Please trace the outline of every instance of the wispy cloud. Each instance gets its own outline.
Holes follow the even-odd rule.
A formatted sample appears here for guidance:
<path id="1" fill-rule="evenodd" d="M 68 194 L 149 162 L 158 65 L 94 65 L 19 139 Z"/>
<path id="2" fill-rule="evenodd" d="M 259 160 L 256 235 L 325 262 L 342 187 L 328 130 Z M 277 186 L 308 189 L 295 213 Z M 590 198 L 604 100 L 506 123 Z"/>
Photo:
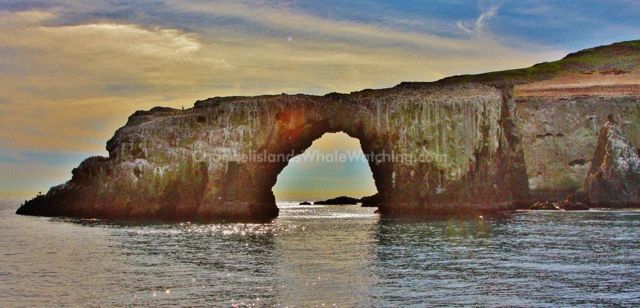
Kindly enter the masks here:
<path id="1" fill-rule="evenodd" d="M 487 35 L 487 24 L 490 20 L 496 16 L 498 12 L 499 6 L 493 5 L 481 13 L 472 25 L 467 22 L 462 21 L 458 21 L 457 24 L 458 28 L 469 34 L 480 36 L 484 36 Z"/>
<path id="2" fill-rule="evenodd" d="M 398 45 L 411 46 L 433 51 L 456 50 L 464 50 L 469 54 L 473 54 L 477 49 L 490 48 L 510 49 L 505 45 L 497 45 L 492 41 L 454 38 L 441 36 L 426 32 L 399 31 L 378 25 L 345 20 L 332 20 L 315 16 L 304 12 L 286 7 L 273 7 L 253 4 L 249 5 L 239 2 L 218 2 L 214 5 L 201 1 L 180 1 L 166 0 L 165 3 L 178 10 L 208 16 L 241 18 L 248 22 L 259 24 L 263 27 L 268 27 L 272 33 L 282 33 L 284 38 L 284 33 L 298 33 L 302 35 L 308 35 L 316 39 L 343 42 L 355 45 L 374 46 L 378 47 Z M 487 20 L 497 13 L 497 7 L 493 6 L 476 20 L 477 29 L 483 28 Z M 407 19 L 399 22 L 408 23 Z"/>
<path id="3" fill-rule="evenodd" d="M 170 9 L 199 18 L 233 18 L 246 25 L 257 25 L 268 32 L 260 32 L 251 27 L 221 27 L 211 28 L 191 26 L 191 30 L 126 21 L 98 20 L 82 23 L 63 23 L 61 9 L 8 12 L 0 12 L 0 51 L 5 56 L 0 59 L 0 90 L 4 103 L 0 105 L 0 146 L 15 151 L 48 151 L 104 154 L 104 143 L 135 109 L 147 109 L 155 105 L 188 106 L 197 99 L 218 95 L 251 95 L 267 93 L 299 92 L 320 94 L 333 91 L 347 92 L 364 88 L 391 86 L 405 80 L 433 80 L 454 73 L 470 72 L 527 65 L 541 57 L 500 45 L 493 41 L 448 38 L 430 34 L 398 31 L 392 29 L 350 21 L 333 21 L 286 8 L 221 1 L 213 6 L 195 2 L 169 2 Z M 499 59 L 493 55 L 496 50 L 507 56 Z M 52 178 L 51 185 L 64 178 Z"/>

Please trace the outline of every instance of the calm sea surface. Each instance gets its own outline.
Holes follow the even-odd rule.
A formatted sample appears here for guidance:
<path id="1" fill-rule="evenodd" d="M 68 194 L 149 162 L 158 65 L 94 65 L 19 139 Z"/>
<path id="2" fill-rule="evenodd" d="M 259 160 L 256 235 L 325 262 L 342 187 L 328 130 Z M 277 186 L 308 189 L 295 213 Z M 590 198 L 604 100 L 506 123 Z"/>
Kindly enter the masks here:
<path id="1" fill-rule="evenodd" d="M 103 306 L 137 304 L 162 305 L 189 305 L 324 306 L 471 305 L 561 306 L 590 304 L 640 306 L 640 211 L 521 212 L 502 218 L 416 222 L 380 220 L 372 209 L 353 206 L 334 206 L 318 207 L 281 204 L 281 217 L 268 224 L 182 224 L 150 225 L 120 224 L 97 221 L 26 217 L 14 215 L 17 204 L 4 203 L 0 208 L 0 306 Z"/>

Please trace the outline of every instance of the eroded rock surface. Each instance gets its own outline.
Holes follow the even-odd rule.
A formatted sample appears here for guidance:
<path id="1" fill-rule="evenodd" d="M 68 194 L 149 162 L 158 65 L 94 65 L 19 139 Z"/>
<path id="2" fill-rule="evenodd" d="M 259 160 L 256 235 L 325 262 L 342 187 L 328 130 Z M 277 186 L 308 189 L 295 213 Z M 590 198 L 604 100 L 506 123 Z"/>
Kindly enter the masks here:
<path id="1" fill-rule="evenodd" d="M 194 108 L 183 110 L 160 108 L 136 112 L 106 145 L 110 156 L 90 158 L 73 171 L 73 177 L 68 183 L 53 188 L 45 195 L 27 202 L 17 213 L 36 215 L 117 218 L 184 220 L 238 219 L 242 220 L 274 218 L 278 212 L 271 189 L 287 161 L 266 161 L 279 155 L 299 155 L 324 133 L 342 131 L 360 140 L 364 154 L 375 154 L 370 164 L 381 202 L 380 212 L 386 216 L 425 215 L 494 210 L 508 207 L 515 196 L 528 193 L 517 129 L 511 118 L 511 90 L 473 83 L 443 84 L 400 84 L 392 89 L 367 90 L 350 94 L 330 94 L 325 96 L 287 95 L 214 98 L 196 102 Z"/>
<path id="2" fill-rule="evenodd" d="M 622 126 L 618 119 L 611 115 L 600 131 L 596 148 L 589 173 L 584 184 L 584 195 L 587 201 L 591 206 L 618 207 L 640 206 L 640 158 L 637 148 L 628 142 L 624 136 Z"/>
<path id="3" fill-rule="evenodd" d="M 578 51 L 558 61 L 538 64 L 528 68 L 475 75 L 455 76 L 433 83 L 403 83 L 393 88 L 323 96 L 289 95 L 214 98 L 196 102 L 194 108 L 183 110 L 159 107 L 135 113 L 106 145 L 110 156 L 89 158 L 75 169 L 71 180 L 27 202 L 17 213 L 33 215 L 182 220 L 241 219 L 271 219 L 279 213 L 271 189 L 287 161 L 268 162 L 270 155 L 299 154 L 324 133 L 342 131 L 360 140 L 364 154 L 376 154 L 370 164 L 378 192 L 375 202 L 383 216 L 453 215 L 508 209 L 513 203 L 529 205 L 536 201 L 561 201 L 575 193 L 582 185 L 588 173 L 592 202 L 602 205 L 636 204 L 638 182 L 635 176 L 635 159 L 631 149 L 640 143 L 640 41 L 630 41 Z M 614 129 L 608 146 L 612 154 L 601 161 L 591 161 L 599 129 L 610 112 L 622 118 L 625 126 Z M 261 161 L 250 155 L 262 155 Z"/>
<path id="4" fill-rule="evenodd" d="M 563 200 L 582 188 L 586 177 L 589 172 L 600 129 L 607 121 L 607 116 L 613 113 L 620 117 L 625 124 L 621 131 L 627 140 L 636 145 L 640 144 L 640 96 L 613 96 L 593 95 L 595 96 L 545 97 L 516 97 L 516 118 L 523 136 L 524 155 L 531 194 L 535 199 L 559 201 Z"/>
<path id="5" fill-rule="evenodd" d="M 558 61 L 540 63 L 528 68 L 474 75 L 449 77 L 449 81 L 470 81 L 496 85 L 509 84 L 514 86 L 513 98 L 515 102 L 514 117 L 522 135 L 522 143 L 532 201 L 561 201 L 572 195 L 581 188 L 587 175 L 600 129 L 607 120 L 607 114 L 614 114 L 622 119 L 624 126 L 622 132 L 629 142 L 636 146 L 640 146 L 640 41 L 628 41 L 583 50 L 570 54 Z"/>

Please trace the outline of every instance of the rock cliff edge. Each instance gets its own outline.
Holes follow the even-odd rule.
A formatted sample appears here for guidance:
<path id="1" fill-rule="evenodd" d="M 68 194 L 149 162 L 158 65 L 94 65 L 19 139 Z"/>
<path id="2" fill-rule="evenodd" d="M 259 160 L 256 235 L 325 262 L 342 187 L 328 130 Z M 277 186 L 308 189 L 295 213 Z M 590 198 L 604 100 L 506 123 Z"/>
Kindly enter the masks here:
<path id="1" fill-rule="evenodd" d="M 135 112 L 107 143 L 108 157 L 90 157 L 74 169 L 72 179 L 27 202 L 18 210 L 18 214 L 102 218 L 184 220 L 268 220 L 277 216 L 278 210 L 271 189 L 288 159 L 302 152 L 324 133 L 340 131 L 360 140 L 363 152 L 373 158 L 369 162 L 378 192 L 377 201 L 382 216 L 413 216 L 462 215 L 511 209 L 514 202 L 535 199 L 562 199 L 578 190 L 586 178 L 597 139 L 597 132 L 611 112 L 629 123 L 615 132 L 626 136 L 630 148 L 640 140 L 640 42 L 633 41 L 585 50 L 555 62 L 541 64 L 525 69 L 468 76 L 457 76 L 431 83 L 404 83 L 392 88 L 321 96 L 299 95 L 279 95 L 248 97 L 216 97 L 196 102 L 193 108 L 182 110 L 161 107 Z"/>

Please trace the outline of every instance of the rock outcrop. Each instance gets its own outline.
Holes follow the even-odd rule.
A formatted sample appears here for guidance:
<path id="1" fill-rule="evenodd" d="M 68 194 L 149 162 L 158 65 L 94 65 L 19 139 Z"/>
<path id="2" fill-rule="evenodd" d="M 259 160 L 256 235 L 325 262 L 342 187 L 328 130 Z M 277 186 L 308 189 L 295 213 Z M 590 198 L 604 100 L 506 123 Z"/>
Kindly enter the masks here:
<path id="1" fill-rule="evenodd" d="M 640 144 L 640 96 L 588 96 L 557 97 L 517 97 L 516 102 L 516 116 L 523 136 L 524 154 L 530 189 L 534 198 L 538 199 L 560 201 L 568 197 L 583 187 L 584 180 L 589 172 L 600 129 L 607 121 L 607 116 L 613 113 L 621 117 L 623 122 L 627 123 L 621 132 L 634 144 Z"/>
<path id="2" fill-rule="evenodd" d="M 624 124 L 622 132 L 629 142 L 636 146 L 640 145 L 640 41 L 627 41 L 588 49 L 573 53 L 558 61 L 541 63 L 528 68 L 474 75 L 452 77 L 445 79 L 452 82 L 469 81 L 496 85 L 513 84 L 514 117 L 521 133 L 525 164 L 532 201 L 562 201 L 581 189 L 589 171 L 600 128 L 607 120 L 607 114 L 614 114 L 622 119 Z"/>
<path id="3" fill-rule="evenodd" d="M 558 207 L 566 211 L 585 211 L 590 209 L 587 206 L 580 202 L 574 202 L 567 200 L 566 201 L 558 203 Z"/>
<path id="4" fill-rule="evenodd" d="M 360 202 L 360 200 L 356 198 L 344 196 L 340 196 L 340 197 L 333 198 L 325 200 L 317 201 L 314 202 L 314 205 L 355 205 Z"/>
<path id="5" fill-rule="evenodd" d="M 382 201 L 379 194 L 376 193 L 376 194 L 369 196 L 362 197 L 360 200 L 362 208 L 363 207 L 379 207 Z"/>
<path id="6" fill-rule="evenodd" d="M 589 210 L 589 208 L 582 203 L 572 200 L 568 200 L 572 198 L 567 199 L 560 202 L 548 201 L 541 201 L 535 202 L 524 209 L 533 210 L 559 210 L 572 211 Z"/>
<path id="7" fill-rule="evenodd" d="M 529 207 L 530 210 L 559 210 L 559 206 L 558 208 L 555 203 L 551 201 L 538 201 L 540 202 L 536 202 Z"/>
<path id="8" fill-rule="evenodd" d="M 629 123 L 617 131 L 637 146 L 640 137 L 640 40 L 580 51 L 556 62 L 544 63 L 524 69 L 447 78 L 433 83 L 403 83 L 393 88 L 323 96 L 293 95 L 213 98 L 196 102 L 193 108 L 182 110 L 160 107 L 134 113 L 107 144 L 109 157 L 91 157 L 74 170 L 71 180 L 25 203 L 17 213 L 34 215 L 141 219 L 202 220 L 224 219 L 263 220 L 276 217 L 278 212 L 271 189 L 289 158 L 302 152 L 324 133 L 341 131 L 360 140 L 363 152 L 372 158 L 369 162 L 378 192 L 376 201 L 383 216 L 455 215 L 510 209 L 515 200 L 522 205 L 537 200 L 562 200 L 579 189 L 587 174 L 591 156 L 596 143 L 598 127 L 604 123 L 606 114 L 615 113 Z M 606 187 L 599 183 L 602 195 L 616 195 L 608 188 L 625 190 L 616 202 L 635 202 L 631 175 L 619 160 L 611 165 L 625 184 L 621 186 L 609 181 Z M 596 182 L 606 178 L 610 173 L 602 173 Z M 625 158 L 632 154 L 618 154 Z"/>
<path id="9" fill-rule="evenodd" d="M 599 133 L 598 141 L 592 161 L 590 170 L 584 184 L 584 197 L 590 206 L 599 207 L 619 207 L 640 206 L 640 158 L 637 148 L 629 143 L 623 135 L 623 129 L 620 121 L 611 114 Z"/>
<path id="10" fill-rule="evenodd" d="M 134 113 L 107 144 L 109 157 L 89 158 L 73 171 L 73 177 L 68 183 L 53 188 L 45 195 L 27 202 L 17 213 L 33 215 L 172 220 L 261 220 L 276 217 L 278 212 L 271 189 L 288 159 L 302 152 L 324 133 L 342 131 L 360 140 L 364 154 L 370 155 L 370 166 L 382 203 L 379 211 L 386 216 L 425 215 L 500 210 L 509 207 L 514 198 L 527 193 L 522 151 L 516 127 L 511 118 L 513 104 L 509 88 L 462 82 L 455 84 L 402 84 L 390 89 L 361 91 L 350 94 L 329 94 L 324 96 L 286 95 L 214 98 L 196 102 L 193 108 L 185 110 L 158 107 Z"/>

